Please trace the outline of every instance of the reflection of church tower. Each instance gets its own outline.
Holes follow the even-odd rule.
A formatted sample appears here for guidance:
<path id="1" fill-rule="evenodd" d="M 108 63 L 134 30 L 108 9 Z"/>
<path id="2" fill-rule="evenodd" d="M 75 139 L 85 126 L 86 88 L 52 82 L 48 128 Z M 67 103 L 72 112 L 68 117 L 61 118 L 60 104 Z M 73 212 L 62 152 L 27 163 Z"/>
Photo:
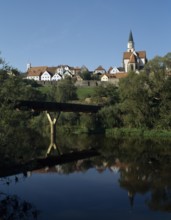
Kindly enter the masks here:
<path id="1" fill-rule="evenodd" d="M 134 46 L 134 42 L 133 38 L 132 31 L 130 31 L 128 42 L 127 47 L 127 52 L 134 52 L 135 51 Z"/>
<path id="2" fill-rule="evenodd" d="M 129 197 L 131 207 L 133 207 L 134 203 L 134 198 L 135 194 L 133 192 L 129 191 L 128 192 L 128 199 Z"/>

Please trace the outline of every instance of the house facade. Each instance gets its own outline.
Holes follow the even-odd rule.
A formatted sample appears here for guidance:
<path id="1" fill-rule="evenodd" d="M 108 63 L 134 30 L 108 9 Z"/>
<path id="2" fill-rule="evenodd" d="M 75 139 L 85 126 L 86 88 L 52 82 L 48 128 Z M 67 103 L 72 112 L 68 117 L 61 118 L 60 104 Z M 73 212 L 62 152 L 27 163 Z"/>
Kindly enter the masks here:
<path id="1" fill-rule="evenodd" d="M 47 69 L 45 72 L 41 74 L 40 79 L 42 81 L 51 81 L 51 75 L 49 71 L 48 73 Z"/>
<path id="2" fill-rule="evenodd" d="M 118 85 L 119 80 L 122 78 L 124 78 L 128 76 L 128 73 L 122 72 L 118 72 L 114 74 L 107 73 L 102 75 L 101 78 L 101 82 L 109 82 L 113 84 Z"/>
<path id="3" fill-rule="evenodd" d="M 108 71 L 109 74 L 115 74 L 121 71 L 116 67 L 110 67 Z"/>

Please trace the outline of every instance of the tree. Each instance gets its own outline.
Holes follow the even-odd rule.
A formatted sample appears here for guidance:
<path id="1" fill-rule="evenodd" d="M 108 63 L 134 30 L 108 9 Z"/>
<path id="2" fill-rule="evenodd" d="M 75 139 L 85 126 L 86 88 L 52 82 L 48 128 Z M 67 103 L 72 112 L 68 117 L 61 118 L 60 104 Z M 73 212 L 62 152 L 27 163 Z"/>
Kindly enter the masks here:
<path id="1" fill-rule="evenodd" d="M 139 74 L 139 75 L 133 72 L 129 73 L 128 77 L 121 80 L 119 84 L 119 91 L 121 103 L 120 104 L 120 108 L 122 112 L 124 124 L 129 127 L 145 127 L 152 128 L 154 123 L 154 121 L 157 116 L 156 108 L 155 103 L 154 96 L 154 92 L 151 91 L 152 88 L 151 83 L 147 74 L 143 73 Z"/>
<path id="2" fill-rule="evenodd" d="M 119 102 L 119 96 L 118 89 L 115 85 L 109 84 L 105 86 L 101 85 L 95 88 L 95 90 L 93 94 L 93 98 L 97 101 L 95 102 L 102 103 L 108 105 L 113 105 Z"/>
<path id="3" fill-rule="evenodd" d="M 2 69 L 0 71 L 0 81 L 1 85 L 0 96 L 0 132 L 1 138 L 5 138 L 9 135 L 11 135 L 12 128 L 15 127 L 16 129 L 20 127 L 24 129 L 29 127 L 29 120 L 33 117 L 33 113 L 29 112 L 25 112 L 17 111 L 14 108 L 14 104 L 16 100 L 42 100 L 46 97 L 40 93 L 35 87 L 31 86 L 30 81 L 28 80 L 24 80 L 18 77 L 8 75 L 6 70 Z"/>
<path id="4" fill-rule="evenodd" d="M 101 125 L 104 129 L 109 128 L 120 127 L 124 124 L 122 124 L 121 112 L 118 105 L 117 104 L 115 105 L 107 106 L 101 109 L 99 113 L 101 121 Z"/>
<path id="5" fill-rule="evenodd" d="M 73 82 L 72 83 L 72 79 L 69 77 L 67 78 L 62 80 L 58 82 L 58 84 L 53 85 L 50 95 L 49 99 L 52 101 L 61 102 L 66 102 L 71 100 L 75 100 L 77 99 L 77 95 L 76 91 L 77 89 Z"/>
<path id="6" fill-rule="evenodd" d="M 85 70 L 79 73 L 80 77 L 84 80 L 91 80 L 91 73 L 87 70 Z"/>
<path id="7" fill-rule="evenodd" d="M 147 63 L 143 71 L 139 75 L 135 73 L 129 73 L 128 77 L 121 80 L 119 84 L 120 104 L 120 108 L 122 112 L 124 124 L 125 126 L 134 127 L 157 128 L 163 128 L 167 129 L 171 127 L 171 79 L 169 75 L 170 71 L 171 57 L 171 53 L 169 53 L 163 57 L 158 56 L 153 59 Z"/>

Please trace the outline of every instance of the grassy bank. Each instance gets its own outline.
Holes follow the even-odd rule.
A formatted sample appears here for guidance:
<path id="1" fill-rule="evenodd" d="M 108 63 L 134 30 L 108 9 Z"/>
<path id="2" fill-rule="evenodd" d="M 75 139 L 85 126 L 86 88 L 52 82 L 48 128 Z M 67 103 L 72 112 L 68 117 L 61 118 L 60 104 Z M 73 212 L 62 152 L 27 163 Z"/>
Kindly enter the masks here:
<path id="1" fill-rule="evenodd" d="M 88 97 L 92 96 L 92 95 L 94 92 L 94 87 L 78 87 L 77 90 L 77 95 L 79 100 L 82 100 Z"/>
<path id="2" fill-rule="evenodd" d="M 171 139 L 171 131 L 165 130 L 154 130 L 156 129 L 150 130 L 138 129 L 120 128 L 115 128 L 113 129 L 106 129 L 106 136 L 111 137 L 129 138 L 144 138 L 148 139 L 153 138 L 162 138 Z"/>

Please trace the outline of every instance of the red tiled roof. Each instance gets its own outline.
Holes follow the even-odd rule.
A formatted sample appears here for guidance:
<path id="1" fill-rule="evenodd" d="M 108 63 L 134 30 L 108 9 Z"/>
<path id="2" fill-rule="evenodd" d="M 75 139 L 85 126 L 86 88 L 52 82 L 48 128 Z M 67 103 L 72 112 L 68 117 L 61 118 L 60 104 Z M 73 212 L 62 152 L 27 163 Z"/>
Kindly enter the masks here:
<path id="1" fill-rule="evenodd" d="M 101 78 L 106 75 L 108 78 L 116 78 L 115 74 L 111 74 L 107 73 L 106 74 L 102 74 Z"/>
<path id="2" fill-rule="evenodd" d="M 140 58 L 146 58 L 146 51 L 136 51 L 137 56 Z M 123 59 L 130 59 L 130 58 L 133 53 L 134 52 L 124 52 L 123 57 Z"/>
<path id="3" fill-rule="evenodd" d="M 53 75 L 56 73 L 57 67 L 49 67 L 48 66 L 47 71 Z"/>
<path id="4" fill-rule="evenodd" d="M 146 51 L 138 51 L 135 53 L 137 53 L 139 58 L 146 58 Z"/>
<path id="5" fill-rule="evenodd" d="M 27 76 L 40 76 L 42 73 L 46 71 L 48 67 L 46 66 L 40 66 L 38 67 L 33 67 L 29 68 L 29 70 L 27 72 Z"/>
<path id="6" fill-rule="evenodd" d="M 137 59 L 134 53 L 132 53 L 129 60 L 129 63 L 136 63 Z"/>
<path id="7" fill-rule="evenodd" d="M 128 76 L 128 73 L 124 72 L 120 72 L 115 74 L 116 78 L 121 79 L 119 78 L 124 78 Z"/>

